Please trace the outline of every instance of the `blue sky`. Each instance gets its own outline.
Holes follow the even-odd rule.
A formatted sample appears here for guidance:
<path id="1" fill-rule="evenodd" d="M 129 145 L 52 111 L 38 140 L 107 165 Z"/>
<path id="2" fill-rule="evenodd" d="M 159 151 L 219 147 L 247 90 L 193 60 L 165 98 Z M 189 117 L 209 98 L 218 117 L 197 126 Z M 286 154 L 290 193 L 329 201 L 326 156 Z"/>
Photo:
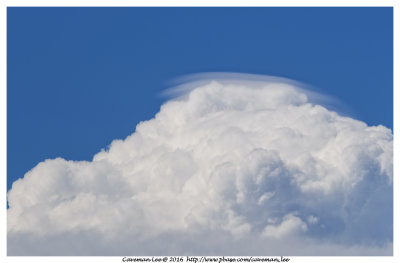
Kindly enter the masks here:
<path id="1" fill-rule="evenodd" d="M 369 125 L 381 124 L 392 129 L 393 110 L 393 69 L 392 8 L 375 8 L 7 8 L 7 79 L 8 179 L 7 190 L 11 187 L 12 182 L 21 177 L 39 162 L 49 158 L 61 157 L 74 160 L 90 160 L 95 153 L 104 148 L 114 139 L 123 138 L 132 133 L 139 122 L 153 117 L 165 99 L 159 95 L 174 78 L 191 73 L 208 72 L 236 72 L 262 74 L 284 77 L 304 82 L 315 87 L 321 92 L 338 98 L 350 109 L 353 117 L 364 121 Z"/>

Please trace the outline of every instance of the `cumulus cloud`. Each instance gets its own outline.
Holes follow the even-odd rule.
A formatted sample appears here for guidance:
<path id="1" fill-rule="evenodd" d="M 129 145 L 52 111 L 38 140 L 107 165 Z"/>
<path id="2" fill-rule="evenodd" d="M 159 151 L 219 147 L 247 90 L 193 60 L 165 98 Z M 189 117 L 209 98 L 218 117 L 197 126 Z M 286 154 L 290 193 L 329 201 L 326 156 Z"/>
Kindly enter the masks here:
<path id="1" fill-rule="evenodd" d="M 61 158 L 43 161 L 14 183 L 8 194 L 8 255 L 175 255 L 179 254 L 210 255 L 391 255 L 393 236 L 393 156 L 391 130 L 382 126 L 369 126 L 362 122 L 329 110 L 317 102 L 322 97 L 295 83 L 274 78 L 252 79 L 230 76 L 230 78 L 216 78 L 192 82 L 172 91 L 175 97 L 164 104 L 153 119 L 139 123 L 135 132 L 124 140 L 114 140 L 107 150 L 102 150 L 94 156 L 92 161 L 68 161 Z"/>

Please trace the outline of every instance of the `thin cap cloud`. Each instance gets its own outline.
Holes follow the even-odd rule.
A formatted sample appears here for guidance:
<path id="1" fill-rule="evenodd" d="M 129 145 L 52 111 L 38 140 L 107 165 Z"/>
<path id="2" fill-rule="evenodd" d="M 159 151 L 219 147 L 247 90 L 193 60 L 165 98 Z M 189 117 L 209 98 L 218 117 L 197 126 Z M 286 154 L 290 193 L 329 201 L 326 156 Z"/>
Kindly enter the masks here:
<path id="1" fill-rule="evenodd" d="M 123 140 L 114 140 L 107 150 L 102 150 L 94 156 L 92 161 L 70 161 L 60 158 L 43 161 L 14 183 L 8 194 L 8 255 L 160 255 L 194 254 L 217 255 L 278 255 L 391 255 L 393 238 L 393 136 L 391 130 L 383 126 L 369 126 L 363 122 L 337 113 L 318 103 L 319 98 L 328 98 L 308 90 L 299 83 L 276 78 L 259 77 L 250 79 L 244 75 L 203 75 L 197 80 L 191 80 L 178 88 L 167 92 L 172 98 L 164 104 L 154 118 L 138 124 L 135 132 Z"/>

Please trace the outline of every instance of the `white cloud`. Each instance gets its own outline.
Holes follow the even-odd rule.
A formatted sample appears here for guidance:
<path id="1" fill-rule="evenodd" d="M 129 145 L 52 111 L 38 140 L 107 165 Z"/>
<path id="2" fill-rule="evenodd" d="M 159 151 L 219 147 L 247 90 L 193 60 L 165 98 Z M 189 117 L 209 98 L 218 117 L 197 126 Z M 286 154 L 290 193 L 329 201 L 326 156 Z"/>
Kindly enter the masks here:
<path id="1" fill-rule="evenodd" d="M 124 140 L 114 140 L 108 150 L 103 150 L 94 156 L 91 162 L 68 161 L 59 158 L 42 162 L 13 184 L 8 194 L 8 254 L 13 255 L 125 255 L 164 254 L 287 255 L 381 255 L 392 254 L 393 211 L 392 186 L 392 131 L 382 126 L 368 126 L 363 122 L 342 116 L 319 105 L 308 92 L 292 83 L 279 81 L 233 79 L 204 82 L 186 90 L 187 94 L 164 104 L 154 119 L 140 123 L 135 132 Z"/>
<path id="2" fill-rule="evenodd" d="M 267 225 L 262 234 L 265 237 L 271 237 L 280 239 L 281 238 L 292 235 L 296 235 L 300 232 L 304 232 L 307 231 L 307 225 L 300 218 L 295 216 L 291 214 L 287 214 L 289 215 L 284 216 L 283 221 L 278 225 L 277 226 L 270 224 Z"/>

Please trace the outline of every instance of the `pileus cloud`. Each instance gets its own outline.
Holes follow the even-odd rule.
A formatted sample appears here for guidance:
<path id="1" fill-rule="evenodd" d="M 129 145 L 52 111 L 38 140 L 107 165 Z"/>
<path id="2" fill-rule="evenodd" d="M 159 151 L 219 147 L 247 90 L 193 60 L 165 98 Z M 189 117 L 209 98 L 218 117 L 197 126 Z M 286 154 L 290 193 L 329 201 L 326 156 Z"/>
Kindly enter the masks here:
<path id="1" fill-rule="evenodd" d="M 243 80 L 239 77 L 228 80 L 210 80 L 193 83 L 184 95 L 166 102 L 153 119 L 139 123 L 135 132 L 123 140 L 114 140 L 108 149 L 98 152 L 91 161 L 68 161 L 61 158 L 43 161 L 14 183 L 8 194 L 8 255 L 201 255 L 388 255 L 392 254 L 393 156 L 391 130 L 382 126 L 369 126 L 362 122 L 329 110 L 312 99 L 313 94 L 291 82 L 285 82 L 274 79 Z"/>

